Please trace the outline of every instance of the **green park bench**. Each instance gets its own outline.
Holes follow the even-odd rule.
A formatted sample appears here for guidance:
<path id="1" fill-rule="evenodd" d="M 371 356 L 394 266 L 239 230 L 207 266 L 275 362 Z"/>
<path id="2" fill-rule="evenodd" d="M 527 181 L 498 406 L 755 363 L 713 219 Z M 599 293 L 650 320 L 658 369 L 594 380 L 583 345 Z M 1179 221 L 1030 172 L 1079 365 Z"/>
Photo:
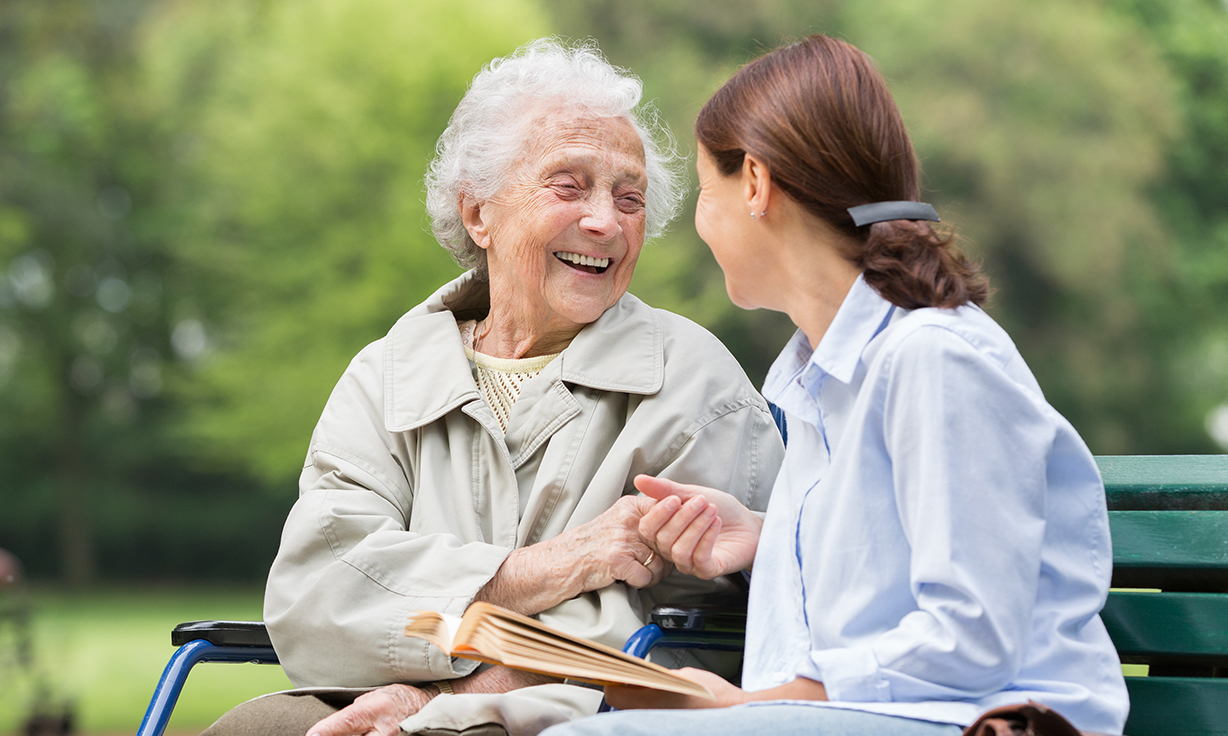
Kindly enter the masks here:
<path id="1" fill-rule="evenodd" d="M 1113 588 L 1101 615 L 1125 665 L 1148 665 L 1147 676 L 1126 676 L 1132 707 L 1124 732 L 1130 736 L 1193 736 L 1228 735 L 1228 455 L 1210 456 L 1104 456 L 1096 458 L 1106 487 L 1114 556 Z"/>
<path id="2" fill-rule="evenodd" d="M 1113 587 L 1101 615 L 1123 661 L 1132 671 L 1145 664 L 1147 672 L 1126 676 L 1132 706 L 1125 730 L 1127 736 L 1228 736 L 1228 455 L 1211 456 L 1101 456 L 1096 458 L 1105 482 L 1114 555 Z M 260 622 L 194 622 L 180 625 L 171 637 L 180 650 L 168 665 L 137 735 L 161 736 L 189 669 L 197 661 L 255 661 L 276 663 L 276 657 Z M 713 645 L 719 648 L 741 648 L 741 636 L 727 628 L 729 614 L 713 617 L 706 610 L 662 608 L 652 614 L 657 625 L 647 626 L 628 643 L 628 650 L 642 656 L 655 646 Z"/>

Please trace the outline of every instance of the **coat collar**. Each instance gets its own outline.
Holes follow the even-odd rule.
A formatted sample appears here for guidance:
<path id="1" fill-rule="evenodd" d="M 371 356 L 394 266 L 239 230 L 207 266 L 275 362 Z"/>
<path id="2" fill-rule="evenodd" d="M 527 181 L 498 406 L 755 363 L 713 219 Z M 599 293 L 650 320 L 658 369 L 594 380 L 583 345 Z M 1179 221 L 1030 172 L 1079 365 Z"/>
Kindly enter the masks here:
<path id="1" fill-rule="evenodd" d="M 445 285 L 399 320 L 388 333 L 384 355 L 385 421 L 388 431 L 406 431 L 425 425 L 464 404 L 480 398 L 455 320 L 481 318 L 489 309 L 489 287 L 468 272 Z M 660 319 L 655 310 L 630 294 L 626 294 L 593 323 L 584 328 L 558 358 L 561 381 L 598 390 L 648 395 L 658 392 L 663 382 L 664 338 Z"/>

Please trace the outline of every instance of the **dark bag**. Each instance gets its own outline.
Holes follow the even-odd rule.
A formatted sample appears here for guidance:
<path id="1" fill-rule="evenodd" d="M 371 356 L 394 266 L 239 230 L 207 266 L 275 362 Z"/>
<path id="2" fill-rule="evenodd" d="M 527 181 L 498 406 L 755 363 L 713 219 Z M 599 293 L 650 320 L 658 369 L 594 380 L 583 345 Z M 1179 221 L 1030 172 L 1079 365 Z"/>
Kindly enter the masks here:
<path id="1" fill-rule="evenodd" d="M 988 710 L 963 732 L 963 736 L 1081 736 L 1080 732 L 1061 715 L 1041 704 L 1030 701 L 1025 704 L 1010 705 Z"/>

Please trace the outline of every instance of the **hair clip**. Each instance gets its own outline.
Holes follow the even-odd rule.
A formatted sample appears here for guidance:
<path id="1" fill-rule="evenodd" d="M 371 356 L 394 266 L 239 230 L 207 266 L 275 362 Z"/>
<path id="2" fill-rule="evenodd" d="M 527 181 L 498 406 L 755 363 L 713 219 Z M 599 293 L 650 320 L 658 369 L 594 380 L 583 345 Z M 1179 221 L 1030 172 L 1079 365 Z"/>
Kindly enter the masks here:
<path id="1" fill-rule="evenodd" d="M 887 201 L 853 207 L 846 209 L 857 227 L 868 225 L 878 222 L 897 220 L 924 220 L 937 222 L 941 220 L 932 206 L 926 203 L 909 201 Z"/>

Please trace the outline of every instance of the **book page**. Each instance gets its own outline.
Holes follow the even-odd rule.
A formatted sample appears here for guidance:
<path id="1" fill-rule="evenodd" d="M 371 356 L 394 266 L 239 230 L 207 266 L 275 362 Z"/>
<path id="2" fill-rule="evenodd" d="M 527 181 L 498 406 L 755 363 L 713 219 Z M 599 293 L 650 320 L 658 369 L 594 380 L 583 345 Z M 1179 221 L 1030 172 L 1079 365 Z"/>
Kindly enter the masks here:
<path id="1" fill-rule="evenodd" d="M 453 644 L 462 621 L 461 617 L 430 611 L 417 611 L 412 614 L 404 630 L 404 636 L 424 639 L 448 654 L 452 656 Z"/>

